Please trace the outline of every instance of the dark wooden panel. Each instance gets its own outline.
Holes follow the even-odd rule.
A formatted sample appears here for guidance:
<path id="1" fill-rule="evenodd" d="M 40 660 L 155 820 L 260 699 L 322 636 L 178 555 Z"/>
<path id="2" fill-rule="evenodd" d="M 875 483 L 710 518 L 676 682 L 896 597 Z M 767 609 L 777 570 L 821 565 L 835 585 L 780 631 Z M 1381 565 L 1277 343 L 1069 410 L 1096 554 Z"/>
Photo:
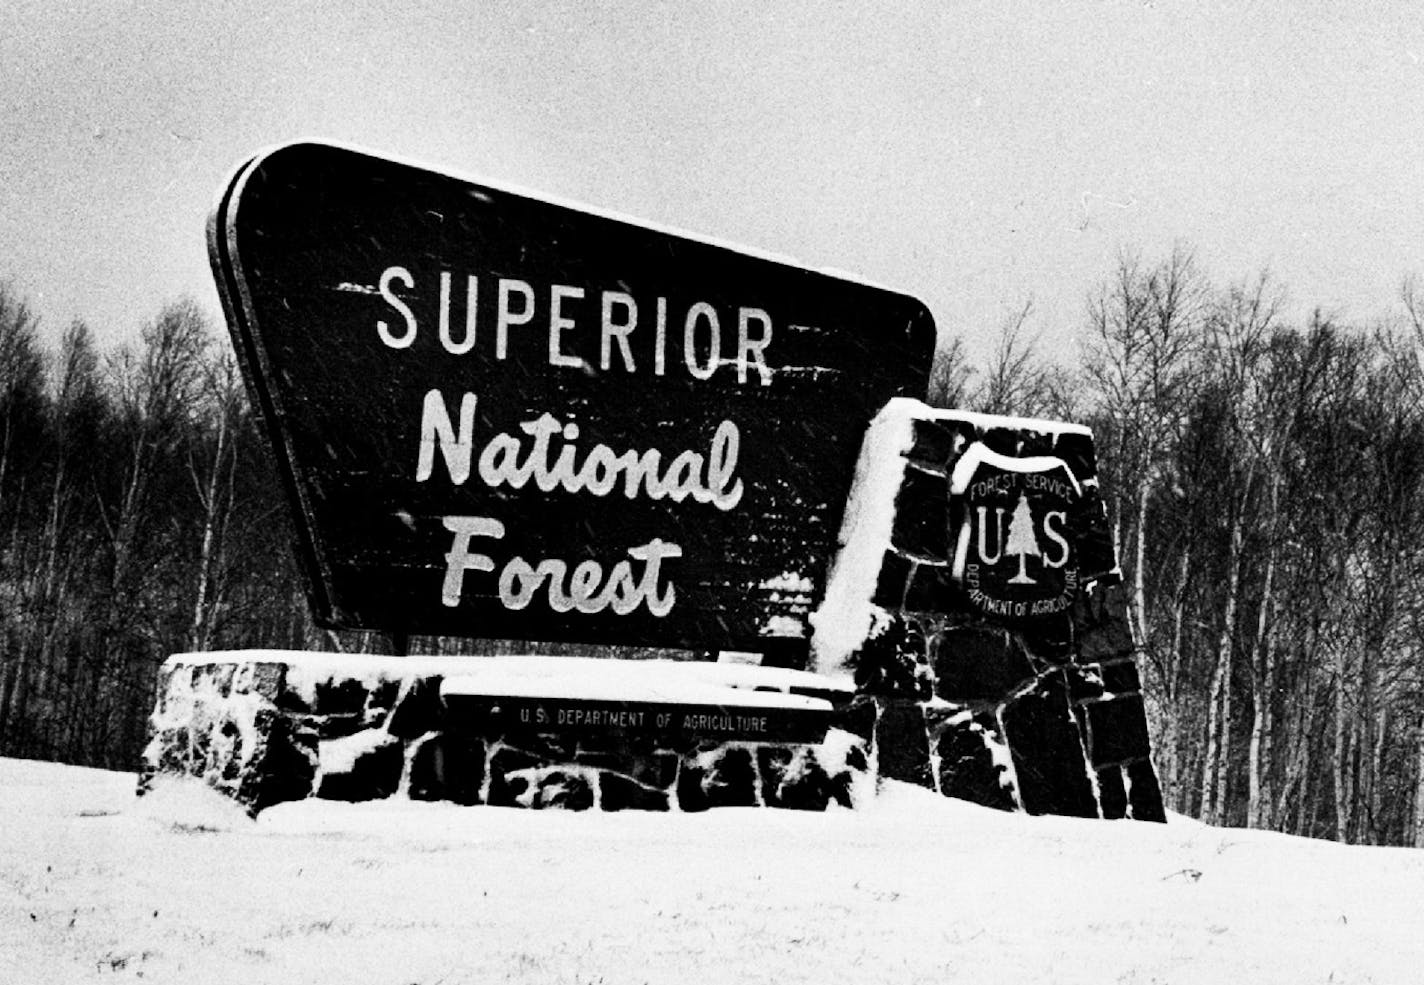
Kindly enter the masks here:
<path id="1" fill-rule="evenodd" d="M 864 427 L 892 395 L 923 396 L 934 339 L 932 317 L 916 299 L 790 264 L 342 148 L 294 143 L 259 156 L 238 172 L 210 222 L 210 252 L 235 339 L 295 508 L 301 558 L 315 615 L 324 625 L 413 633 L 750 650 L 806 650 L 806 615 L 821 593 Z M 585 603 L 563 612 L 544 580 L 510 574 L 512 558 L 585 566 Z M 460 442 L 431 443 L 428 475 L 421 467 L 422 439 L 447 418 L 453 436 L 469 435 L 469 474 L 445 453 Z M 540 432 L 546 435 L 549 488 L 539 488 L 539 468 L 516 489 Z M 655 481 L 629 477 L 629 462 L 652 463 Z M 461 432 L 465 395 L 474 396 L 469 429 Z M 579 485 L 578 477 L 612 488 L 601 495 Z M 474 532 L 461 553 L 459 529 Z M 646 569 L 660 555 L 655 584 Z"/>

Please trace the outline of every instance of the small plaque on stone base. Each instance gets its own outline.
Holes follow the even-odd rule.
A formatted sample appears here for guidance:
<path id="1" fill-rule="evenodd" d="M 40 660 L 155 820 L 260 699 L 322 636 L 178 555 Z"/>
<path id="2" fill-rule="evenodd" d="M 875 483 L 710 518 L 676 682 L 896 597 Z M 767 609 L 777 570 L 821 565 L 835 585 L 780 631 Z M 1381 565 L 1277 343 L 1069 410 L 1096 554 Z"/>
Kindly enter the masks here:
<path id="1" fill-rule="evenodd" d="M 604 736 L 647 737 L 678 744 L 690 744 L 706 740 L 811 743 L 823 741 L 830 722 L 831 707 L 823 700 L 791 697 L 754 705 L 728 704 L 669 703 L 615 700 L 587 700 L 453 692 L 448 681 L 443 693 L 455 729 L 480 734 L 507 734 L 556 732 L 579 738 Z"/>

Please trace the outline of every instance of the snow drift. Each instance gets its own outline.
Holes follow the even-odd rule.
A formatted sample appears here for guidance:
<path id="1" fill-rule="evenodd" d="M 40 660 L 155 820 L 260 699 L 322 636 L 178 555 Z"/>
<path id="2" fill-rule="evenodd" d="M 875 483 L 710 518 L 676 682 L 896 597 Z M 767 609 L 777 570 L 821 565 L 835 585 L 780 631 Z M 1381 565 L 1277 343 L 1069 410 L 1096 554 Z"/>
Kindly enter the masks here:
<path id="1" fill-rule="evenodd" d="M 1424 959 L 1424 854 L 1412 850 L 1345 847 L 1268 833 L 1210 828 L 1179 818 L 1157 825 L 1006 814 L 892 783 L 866 809 L 820 813 L 725 809 L 700 814 L 583 815 L 392 801 L 354 804 L 308 801 L 277 805 L 255 820 L 199 783 L 134 798 L 132 775 L 0 759 L 0 982 L 342 983 L 633 982 L 1078 983 L 1395 983 L 1416 980 Z"/>

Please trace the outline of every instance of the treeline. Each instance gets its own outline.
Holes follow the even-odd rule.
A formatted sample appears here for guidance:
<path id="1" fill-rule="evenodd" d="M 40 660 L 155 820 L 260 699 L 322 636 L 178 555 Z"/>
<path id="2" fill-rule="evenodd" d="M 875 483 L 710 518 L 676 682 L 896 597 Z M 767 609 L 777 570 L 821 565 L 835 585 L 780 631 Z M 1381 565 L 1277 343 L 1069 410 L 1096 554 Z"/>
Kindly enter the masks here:
<path id="1" fill-rule="evenodd" d="M 1280 295 L 1266 276 L 1226 286 L 1210 283 L 1183 248 L 1157 263 L 1127 256 L 1088 299 L 1073 365 L 1046 356 L 1026 333 L 1030 307 L 1012 313 L 987 364 L 971 367 L 958 342 L 941 348 L 931 383 L 931 402 L 986 411 L 1083 421 L 1096 431 L 1103 484 L 1138 639 L 1156 759 L 1169 807 L 1217 823 L 1258 826 L 1353 842 L 1424 845 L 1424 356 L 1424 295 L 1407 288 L 1394 321 L 1345 326 L 1320 313 L 1297 325 L 1282 319 Z M 311 624 L 292 556 L 287 509 L 226 340 L 190 301 L 164 307 L 132 346 L 101 354 L 85 325 L 73 324 L 53 346 L 42 343 L 37 315 L 12 291 L 0 285 L 0 753 L 129 770 L 142 750 L 157 666 L 173 651 L 251 647 L 383 649 L 387 641 L 364 634 L 324 634 Z M 426 652 L 487 649 L 471 641 L 423 640 Z"/>
<path id="2" fill-rule="evenodd" d="M 139 344 L 104 354 L 84 324 L 72 324 L 53 348 L 40 344 L 37 315 L 11 290 L 0 288 L 0 754 L 132 770 L 143 744 L 158 666 L 171 651 L 259 645 L 304 646 L 312 634 L 288 549 L 288 523 L 233 360 L 202 312 L 189 302 L 170 305 L 143 329 Z"/>
<path id="3" fill-rule="evenodd" d="M 1281 296 L 1266 275 L 1226 286 L 1211 284 L 1182 247 L 1158 263 L 1127 256 L 1089 299 L 1080 335 L 1085 346 L 1077 369 L 1042 358 L 1024 334 L 1027 307 L 1008 319 L 990 366 L 972 373 L 954 347 L 939 354 L 935 399 L 985 410 L 1069 418 L 1092 425 L 1140 654 L 1156 761 L 1169 808 L 1218 824 L 1245 825 L 1358 843 L 1424 845 L 1424 361 L 1424 294 L 1407 283 L 1396 317 L 1369 326 L 1345 325 L 1320 312 L 1298 325 L 1281 319 Z"/>

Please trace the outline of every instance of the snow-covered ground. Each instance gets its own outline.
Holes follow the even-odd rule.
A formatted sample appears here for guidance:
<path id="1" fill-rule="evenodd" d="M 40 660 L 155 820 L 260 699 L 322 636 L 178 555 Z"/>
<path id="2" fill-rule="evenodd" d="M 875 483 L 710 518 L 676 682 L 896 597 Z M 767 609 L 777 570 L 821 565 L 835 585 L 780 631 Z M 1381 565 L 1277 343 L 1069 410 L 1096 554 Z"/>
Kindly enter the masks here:
<path id="1" fill-rule="evenodd" d="M 1214 829 L 1183 819 L 1160 825 L 1004 815 L 893 784 L 870 809 L 817 814 L 731 808 L 698 815 L 574 814 L 400 803 L 349 805 L 314 801 L 278 806 L 253 821 L 204 789 L 175 784 L 137 801 L 131 775 L 0 759 L 0 983 L 135 980 L 182 983 L 386 983 L 599 982 L 950 983 L 1403 983 L 1424 981 L 1424 852 L 1352 848 L 1259 832 Z"/>

